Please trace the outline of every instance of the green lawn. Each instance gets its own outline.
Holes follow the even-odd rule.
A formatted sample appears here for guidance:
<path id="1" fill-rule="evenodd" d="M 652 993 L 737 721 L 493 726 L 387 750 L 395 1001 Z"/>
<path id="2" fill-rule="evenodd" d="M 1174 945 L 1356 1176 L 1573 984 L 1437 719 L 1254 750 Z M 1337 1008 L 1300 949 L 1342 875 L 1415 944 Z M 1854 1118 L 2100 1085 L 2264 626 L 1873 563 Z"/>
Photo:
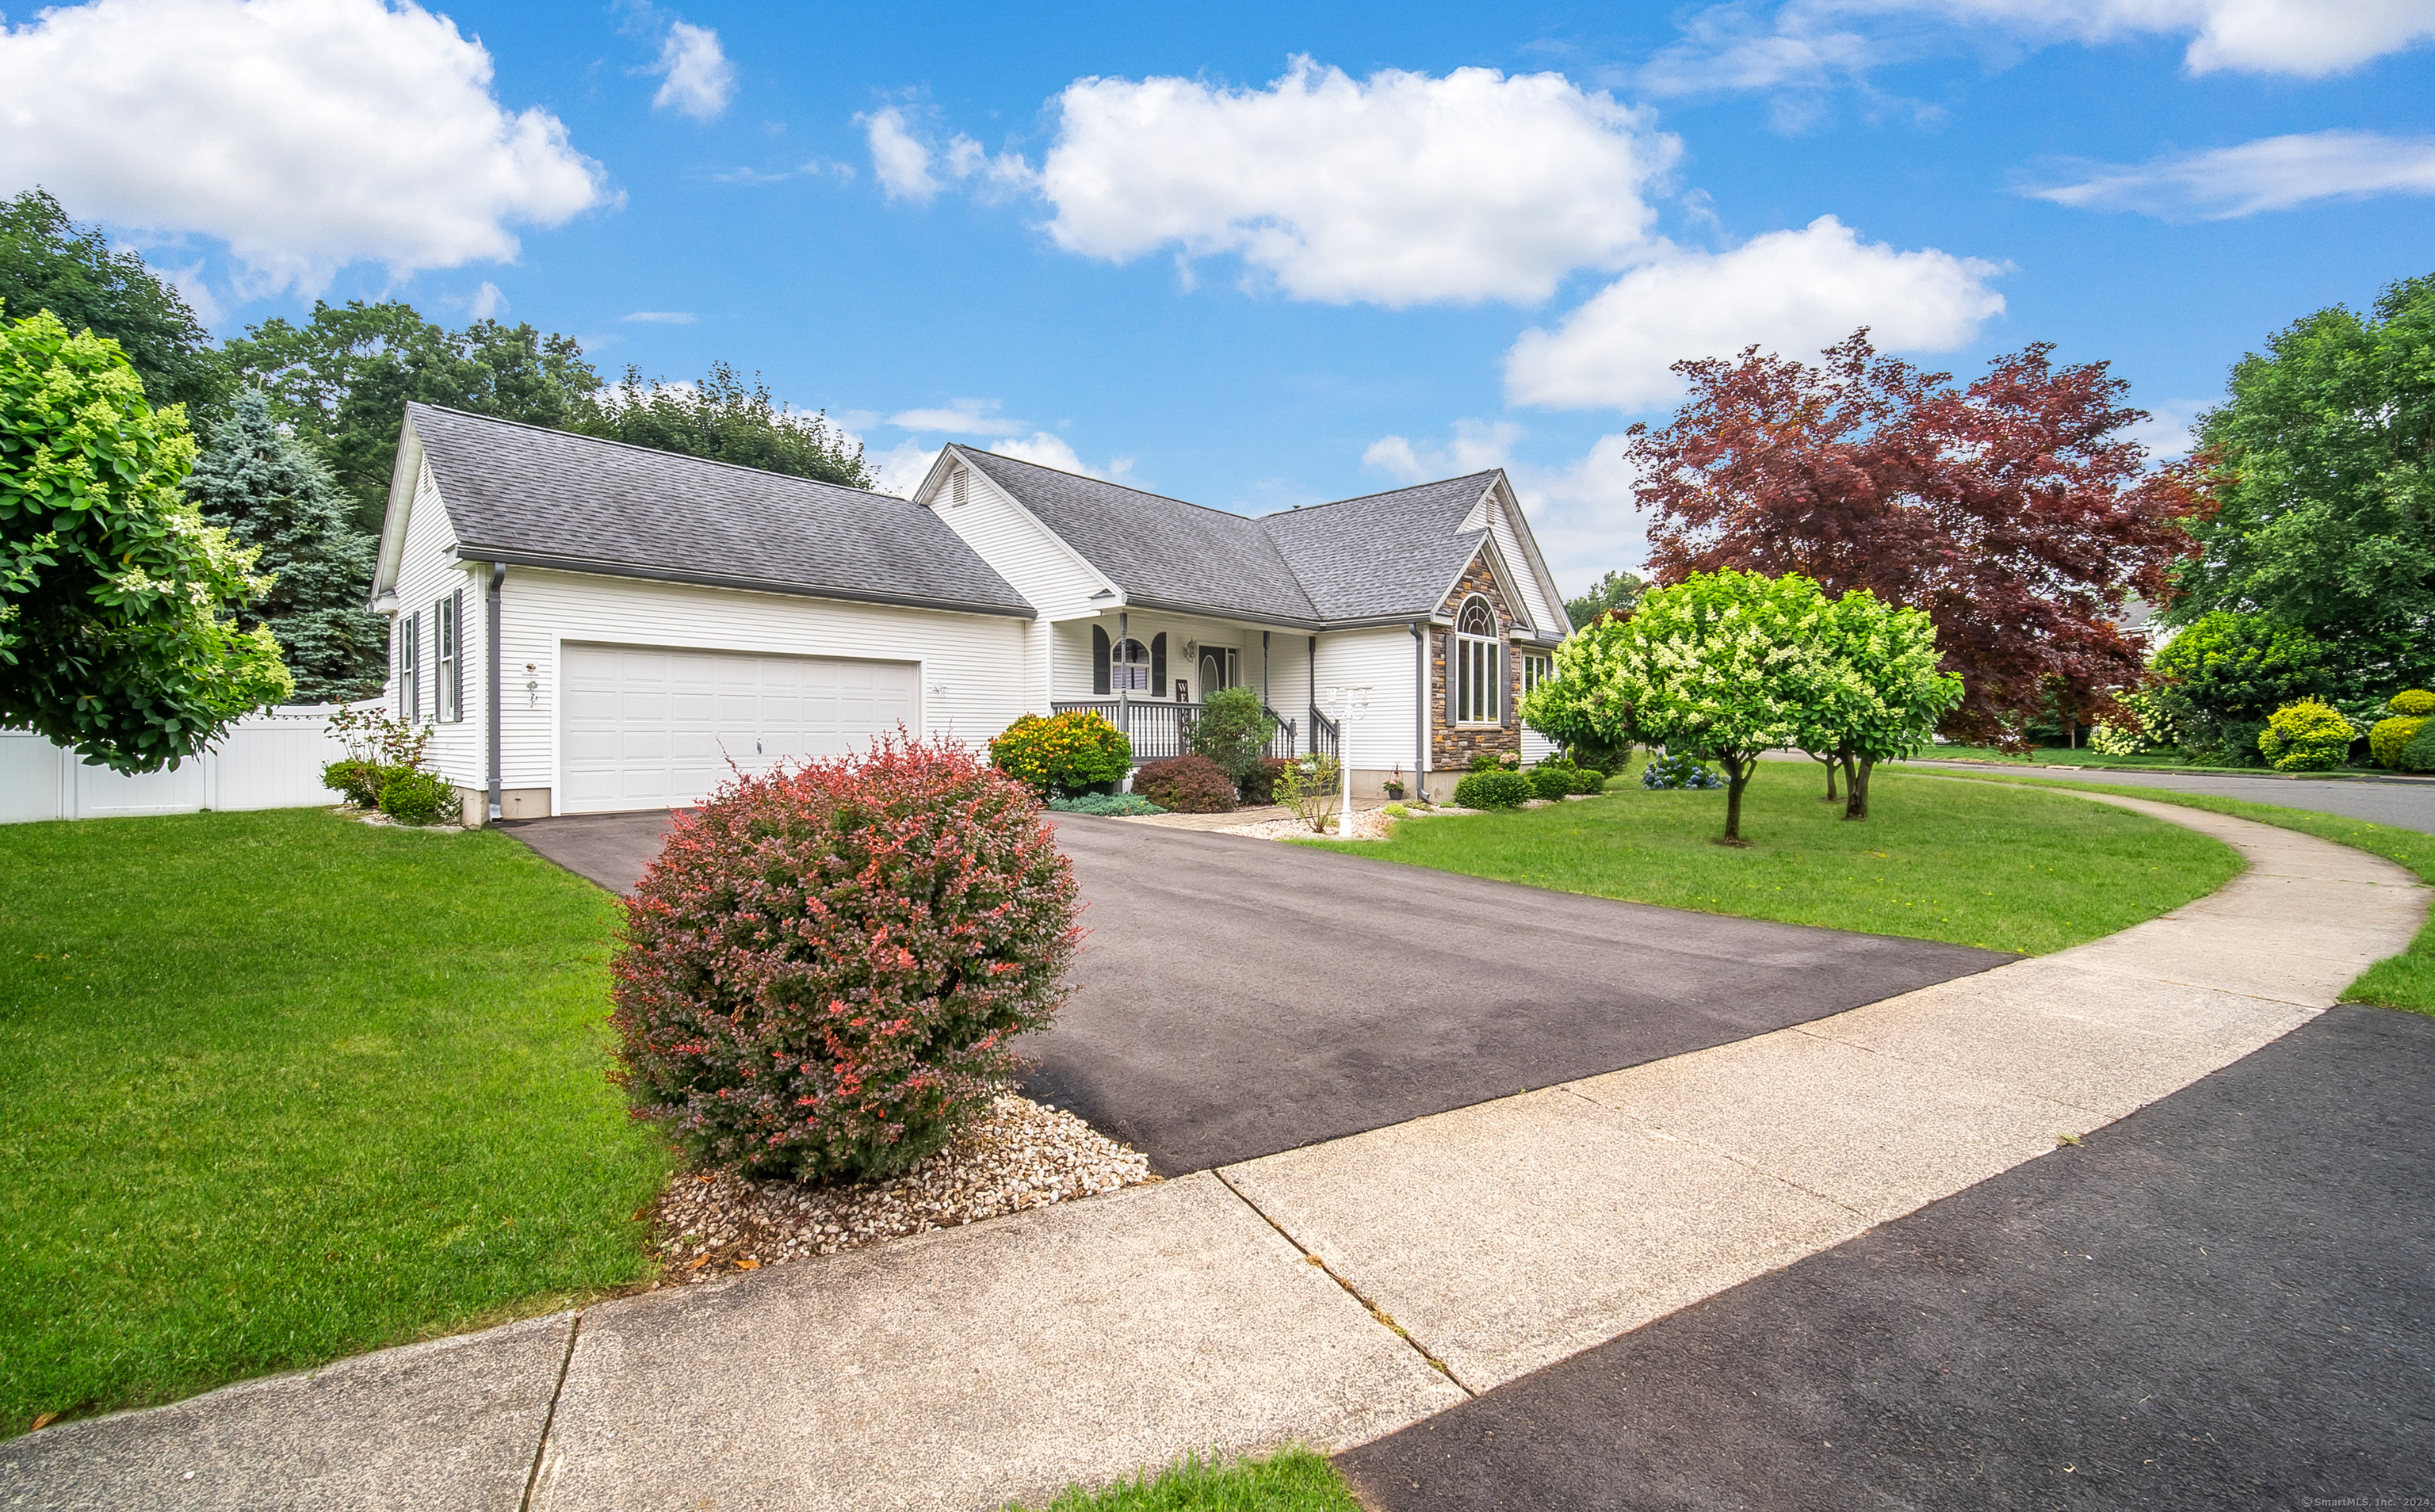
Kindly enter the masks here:
<path id="1" fill-rule="evenodd" d="M 613 900 L 503 835 L 375 829 L 319 809 L 0 826 L 0 1433 L 24 1433 L 38 1413 L 78 1413 L 167 1400 L 220 1383 L 555 1307 L 648 1274 L 635 1211 L 657 1190 L 665 1152 L 625 1120 L 620 1096 L 605 1083 L 607 967 L 618 914 Z"/>
<path id="2" fill-rule="evenodd" d="M 1880 769 L 1872 781 L 1872 819 L 1844 821 L 1840 805 L 1822 802 L 1823 770 L 1812 764 L 1761 763 L 1745 797 L 1742 850 L 1713 844 L 1722 828 L 1723 791 L 1644 791 L 1634 774 L 1617 778 L 1606 797 L 1522 812 L 1407 820 L 1388 842 L 1300 841 L 1430 868 L 1672 907 L 2041 954 L 2112 933 L 2213 890 L 2241 870 L 2236 851 L 2181 827 L 2065 797 Z"/>
<path id="3" fill-rule="evenodd" d="M 1072 1487 L 1046 1505 L 1042 1512 L 1361 1512 L 1358 1503 L 1323 1456 L 1305 1448 L 1290 1448 L 1266 1459 L 1244 1459 L 1222 1465 L 1190 1455 L 1153 1479 L 1140 1477 L 1094 1492 Z"/>
<path id="4" fill-rule="evenodd" d="M 2144 786 L 2110 785 L 2100 782 L 1951 773 L 1946 779 L 1969 782 L 2020 782 L 2109 793 L 2210 811 L 2284 827 L 2371 851 L 2409 868 L 2435 886 L 2435 835 L 2349 817 L 2206 795 L 2174 793 Z M 2374 965 L 2344 991 L 2343 1000 L 2435 1015 L 2435 919 L 2430 919 L 2405 953 Z"/>

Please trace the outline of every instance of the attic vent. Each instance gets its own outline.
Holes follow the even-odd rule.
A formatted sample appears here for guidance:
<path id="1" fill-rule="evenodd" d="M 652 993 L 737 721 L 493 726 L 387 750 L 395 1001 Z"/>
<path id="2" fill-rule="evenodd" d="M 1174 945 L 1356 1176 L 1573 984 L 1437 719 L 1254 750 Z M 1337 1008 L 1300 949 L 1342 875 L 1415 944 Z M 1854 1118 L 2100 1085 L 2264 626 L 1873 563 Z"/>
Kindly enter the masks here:
<path id="1" fill-rule="evenodd" d="M 968 470 L 959 467 L 951 474 L 950 485 L 950 497 L 952 505 L 960 506 L 967 502 Z"/>

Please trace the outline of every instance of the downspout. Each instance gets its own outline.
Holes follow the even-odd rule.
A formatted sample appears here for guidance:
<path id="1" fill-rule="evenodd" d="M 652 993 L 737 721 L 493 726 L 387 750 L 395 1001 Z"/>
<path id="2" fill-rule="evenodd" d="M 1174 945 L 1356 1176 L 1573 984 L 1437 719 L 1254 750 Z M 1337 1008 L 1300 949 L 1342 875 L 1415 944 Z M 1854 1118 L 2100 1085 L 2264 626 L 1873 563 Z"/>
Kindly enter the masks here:
<path id="1" fill-rule="evenodd" d="M 1414 622 L 1408 627 L 1416 645 L 1416 746 L 1415 788 L 1424 800 L 1430 800 L 1426 781 L 1429 771 L 1428 720 L 1429 716 L 1427 640 L 1421 622 Z"/>
<path id="2" fill-rule="evenodd" d="M 1308 709 L 1311 734 L 1309 750 L 1312 754 L 1317 755 L 1317 739 L 1320 730 L 1316 701 L 1317 692 L 1317 634 L 1308 636 L 1308 654 L 1306 662 L 1308 697 Z M 1339 746 L 1339 759 L 1342 752 Z"/>
<path id="3" fill-rule="evenodd" d="M 493 561 L 486 595 L 488 816 L 491 822 L 503 818 L 502 770 L 502 697 L 501 676 L 502 635 L 501 625 L 502 585 L 507 569 L 505 563 Z"/>

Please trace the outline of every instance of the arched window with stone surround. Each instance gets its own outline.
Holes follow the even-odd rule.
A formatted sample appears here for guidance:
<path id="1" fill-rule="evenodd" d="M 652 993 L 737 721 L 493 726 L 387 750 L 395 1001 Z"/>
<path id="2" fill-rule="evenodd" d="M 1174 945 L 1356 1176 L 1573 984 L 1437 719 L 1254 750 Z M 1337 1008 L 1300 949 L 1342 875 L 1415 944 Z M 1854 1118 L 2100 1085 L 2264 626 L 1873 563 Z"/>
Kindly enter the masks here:
<path id="1" fill-rule="evenodd" d="M 1504 654 L 1496 613 L 1484 596 L 1476 594 L 1466 599 L 1458 613 L 1454 640 L 1453 722 L 1459 725 L 1495 725 L 1501 723 Z"/>

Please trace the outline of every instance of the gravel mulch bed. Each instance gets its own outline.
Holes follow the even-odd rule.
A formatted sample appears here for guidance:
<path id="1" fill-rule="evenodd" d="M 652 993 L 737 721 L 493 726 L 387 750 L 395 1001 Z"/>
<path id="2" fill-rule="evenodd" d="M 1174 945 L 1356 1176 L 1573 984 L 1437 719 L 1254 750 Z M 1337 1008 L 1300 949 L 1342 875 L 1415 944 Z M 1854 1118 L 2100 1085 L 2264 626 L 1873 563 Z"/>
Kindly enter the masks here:
<path id="1" fill-rule="evenodd" d="M 648 1213 L 660 1236 L 655 1247 L 671 1281 L 687 1282 L 865 1246 L 887 1239 L 948 1228 L 1160 1179 L 1148 1172 L 1147 1157 L 1097 1133 L 1076 1115 L 1012 1094 L 1001 1094 L 984 1118 L 922 1164 L 893 1180 L 822 1188 L 786 1181 L 752 1182 L 733 1175 L 678 1176 Z"/>

